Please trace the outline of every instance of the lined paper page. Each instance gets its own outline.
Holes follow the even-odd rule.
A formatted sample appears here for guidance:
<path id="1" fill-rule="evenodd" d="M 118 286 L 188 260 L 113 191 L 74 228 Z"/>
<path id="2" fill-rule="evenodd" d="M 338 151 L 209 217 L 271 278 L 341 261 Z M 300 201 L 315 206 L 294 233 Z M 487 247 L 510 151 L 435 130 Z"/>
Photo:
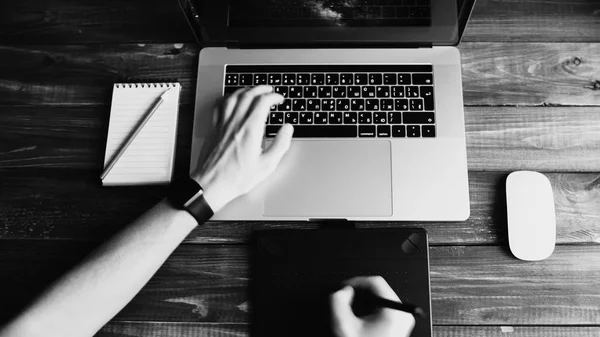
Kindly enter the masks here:
<path id="1" fill-rule="evenodd" d="M 106 167 L 116 152 L 118 152 L 128 137 L 164 92 L 171 87 L 162 104 L 129 146 L 103 181 L 103 185 L 134 185 L 167 183 L 171 181 L 174 158 L 180 89 L 180 83 L 164 83 L 162 84 L 114 84 L 104 165 Z"/>

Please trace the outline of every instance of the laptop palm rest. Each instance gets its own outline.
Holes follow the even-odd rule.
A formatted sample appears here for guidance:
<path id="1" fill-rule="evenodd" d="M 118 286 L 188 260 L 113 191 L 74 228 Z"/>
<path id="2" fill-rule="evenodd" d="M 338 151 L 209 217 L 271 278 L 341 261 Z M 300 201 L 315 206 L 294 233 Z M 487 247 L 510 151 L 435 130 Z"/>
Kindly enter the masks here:
<path id="1" fill-rule="evenodd" d="M 358 141 L 320 140 L 295 140 L 271 180 L 263 204 L 263 215 L 277 217 L 339 218 L 356 217 L 383 217 L 392 215 L 391 152 L 391 144 L 388 140 Z"/>

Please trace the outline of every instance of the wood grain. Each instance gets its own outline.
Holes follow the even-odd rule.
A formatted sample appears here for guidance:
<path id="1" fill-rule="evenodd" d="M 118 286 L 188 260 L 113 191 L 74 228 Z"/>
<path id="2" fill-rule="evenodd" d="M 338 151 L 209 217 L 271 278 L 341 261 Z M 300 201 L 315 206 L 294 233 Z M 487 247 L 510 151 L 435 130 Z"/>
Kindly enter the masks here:
<path id="1" fill-rule="evenodd" d="M 56 44 L 79 43 L 104 43 L 193 42 L 193 37 L 174 1 L 162 0 L 145 1 L 141 0 L 88 0 L 75 3 L 65 0 L 49 0 L 45 1 L 23 0 L 21 1 L 4 1 L 0 6 L 0 43 L 8 44 L 31 43 L 49 43 Z M 583 42 L 599 42 L 598 32 L 600 24 L 598 18 L 599 4 L 593 1 L 577 0 L 478 0 L 471 20 L 464 37 L 464 41 L 474 41 Z"/>
<path id="2" fill-rule="evenodd" d="M 600 258 L 600 245 L 558 245 L 552 256 L 544 261 L 529 263 L 517 260 L 504 247 L 490 246 L 444 246 L 430 248 L 431 271 L 432 315 L 434 324 L 459 325 L 600 325 L 600 269 L 597 262 Z M 116 317 L 116 321 L 151 321 L 225 323 L 248 323 L 250 310 L 248 287 L 249 270 L 248 247 L 231 245 L 213 246 L 188 244 L 179 247 L 152 279 L 127 307 Z M 7 271 L 0 276 L 0 283 L 4 285 L 0 292 L 0 297 L 5 305 L 0 308 L 0 317 L 4 317 L 35 290 L 48 283 L 48 274 L 56 274 L 89 251 L 89 245 L 52 240 L 31 241 L 31 240 L 0 241 L 0 270 Z"/>
<path id="3" fill-rule="evenodd" d="M 545 41 L 562 42 L 599 42 L 600 21 L 598 16 L 600 5 L 597 1 L 575 0 L 478 0 L 468 27 L 465 32 L 464 41 L 480 41 L 541 42 Z"/>
<path id="4" fill-rule="evenodd" d="M 176 45 L 172 44 L 122 45 L 74 45 L 60 46 L 52 45 L 0 46 L 0 105 L 40 105 L 109 104 L 113 83 L 121 81 L 151 81 L 178 80 L 183 86 L 181 99 L 183 104 L 193 104 L 196 84 L 198 47 L 193 44 Z M 460 46 L 463 65 L 464 103 L 469 106 L 492 105 L 506 106 L 511 105 L 525 106 L 558 105 L 600 106 L 600 45 L 584 43 L 465 43 Z"/>
<path id="5" fill-rule="evenodd" d="M 221 324 L 187 323 L 149 322 L 110 322 L 95 336 L 100 337 L 119 337 L 123 336 L 136 337 L 189 337 L 193 336 L 222 337 L 244 337 L 249 335 L 249 324 Z M 536 336 L 555 337 L 597 337 L 600 333 L 600 327 L 571 327 L 549 326 L 534 327 L 524 326 L 445 326 L 433 325 L 433 337 L 454 337 L 475 336 L 498 337 L 532 337 Z"/>
<path id="6" fill-rule="evenodd" d="M 7 239 L 33 238 L 38 239 L 50 238 L 98 241 L 122 228 L 162 198 L 166 192 L 165 187 L 129 187 L 107 188 L 100 187 L 96 172 L 80 171 L 51 172 L 40 170 L 24 175 L 20 172 L 7 171 L 0 173 L 0 238 Z M 356 226 L 375 228 L 383 227 L 418 226 L 426 228 L 429 232 L 431 244 L 438 245 L 504 244 L 506 240 L 506 212 L 504 182 L 508 173 L 496 172 L 470 172 L 471 217 L 465 222 L 432 223 L 398 222 L 360 222 Z M 581 174 L 547 173 L 554 190 L 557 221 L 557 243 L 591 243 L 600 244 L 600 194 L 598 174 Z M 215 244 L 235 244 L 247 242 L 253 230 L 288 228 L 316 229 L 322 224 L 301 222 L 211 222 L 198 228 L 187 238 L 187 242 Z"/>
<path id="7" fill-rule="evenodd" d="M 0 43 L 9 44 L 28 42 L 57 44 L 72 43 L 106 43 L 133 42 L 138 43 L 158 41 L 194 42 L 194 38 L 186 21 L 178 6 L 176 1 L 162 0 L 89 0 L 84 1 L 52 0 L 43 1 L 31 0 L 24 0 L 15 2 L 3 1 L 0 7 Z"/>
<path id="8" fill-rule="evenodd" d="M 545 171 L 600 172 L 600 107 L 555 108 L 527 107 L 467 107 L 465 112 L 468 164 L 469 170 L 485 170 L 508 171 L 523 169 Z M 44 168 L 101 170 L 105 148 L 110 106 L 105 105 L 56 106 L 16 106 L 0 107 L 0 169 L 39 169 Z M 189 162 L 192 134 L 193 106 L 181 104 L 178 131 L 176 166 L 179 172 L 186 172 Z"/>

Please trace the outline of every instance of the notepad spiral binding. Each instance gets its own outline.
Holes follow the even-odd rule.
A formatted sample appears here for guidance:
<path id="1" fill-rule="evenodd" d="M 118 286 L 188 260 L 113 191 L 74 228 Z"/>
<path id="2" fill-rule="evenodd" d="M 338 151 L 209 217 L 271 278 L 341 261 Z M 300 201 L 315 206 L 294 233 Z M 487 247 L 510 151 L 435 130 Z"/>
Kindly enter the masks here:
<path id="1" fill-rule="evenodd" d="M 114 85 L 117 88 L 155 88 L 162 87 L 160 88 L 176 87 L 177 83 L 118 83 Z"/>

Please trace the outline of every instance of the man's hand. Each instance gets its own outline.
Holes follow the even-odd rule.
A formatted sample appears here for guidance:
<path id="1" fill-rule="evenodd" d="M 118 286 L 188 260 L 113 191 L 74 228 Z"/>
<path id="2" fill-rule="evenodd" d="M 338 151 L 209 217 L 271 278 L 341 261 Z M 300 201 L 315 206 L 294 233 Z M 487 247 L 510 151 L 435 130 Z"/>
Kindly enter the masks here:
<path id="1" fill-rule="evenodd" d="M 332 326 L 334 333 L 338 337 L 408 337 L 414 328 L 415 322 L 414 318 L 411 314 L 396 310 L 387 308 L 382 308 L 373 314 L 360 318 L 354 315 L 351 307 L 354 296 L 354 289 L 363 289 L 383 298 L 395 301 L 400 301 L 397 295 L 384 279 L 378 275 L 373 277 L 355 277 L 345 282 L 346 286 L 332 295 L 330 300 L 332 311 Z"/>
<path id="2" fill-rule="evenodd" d="M 205 199 L 215 213 L 232 200 L 250 191 L 273 172 L 289 148 L 294 128 L 290 124 L 283 125 L 270 147 L 263 151 L 262 145 L 265 129 L 265 123 L 271 106 L 281 104 L 284 98 L 280 95 L 272 92 L 272 86 L 258 86 L 253 88 L 239 90 L 223 100 L 221 104 L 215 108 L 217 119 L 217 140 L 216 145 L 198 171 L 192 174 L 192 178 L 196 179 L 203 188 Z"/>

